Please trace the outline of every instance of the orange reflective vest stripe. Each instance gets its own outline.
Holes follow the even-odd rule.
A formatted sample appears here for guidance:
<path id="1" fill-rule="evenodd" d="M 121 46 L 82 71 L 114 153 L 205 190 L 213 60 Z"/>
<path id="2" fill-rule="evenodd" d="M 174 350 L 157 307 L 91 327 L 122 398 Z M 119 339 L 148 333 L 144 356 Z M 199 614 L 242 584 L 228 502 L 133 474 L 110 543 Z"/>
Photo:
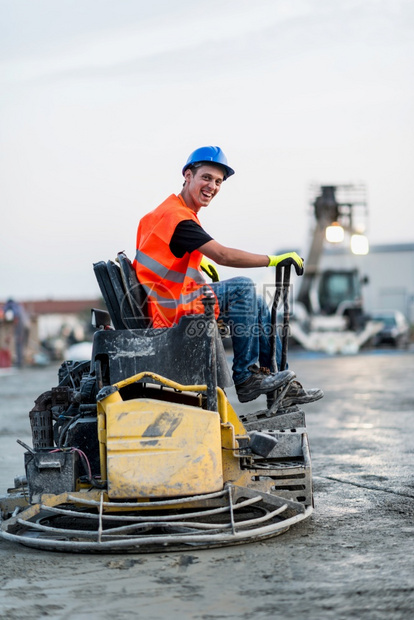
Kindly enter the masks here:
<path id="1" fill-rule="evenodd" d="M 139 281 L 147 294 L 147 312 L 152 321 L 153 327 L 169 327 L 178 322 L 183 315 L 204 313 L 204 307 L 201 300 L 205 295 L 203 287 L 208 286 L 199 268 L 202 257 L 201 253 L 196 250 L 190 253 L 186 252 L 182 258 L 177 258 L 171 251 L 169 245 L 175 229 L 179 222 L 190 219 L 199 224 L 198 216 L 185 203 L 181 196 L 177 196 L 173 194 L 154 210 L 143 217 L 139 223 L 137 235 L 136 254 L 133 264 Z M 216 299 L 215 314 L 217 319 L 219 312 L 219 307 Z"/>

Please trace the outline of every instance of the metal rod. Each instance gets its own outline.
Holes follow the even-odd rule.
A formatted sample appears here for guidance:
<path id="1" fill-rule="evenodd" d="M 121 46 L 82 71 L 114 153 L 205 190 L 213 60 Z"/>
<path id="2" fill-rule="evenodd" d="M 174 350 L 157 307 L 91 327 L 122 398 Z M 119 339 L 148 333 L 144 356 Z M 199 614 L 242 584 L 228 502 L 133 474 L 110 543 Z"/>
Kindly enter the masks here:
<path id="1" fill-rule="evenodd" d="M 271 372 L 277 372 L 278 370 L 276 358 L 276 350 L 277 328 L 277 310 L 279 303 L 280 296 L 282 288 L 282 268 L 279 266 L 277 266 L 275 272 L 275 292 L 272 305 L 271 312 L 271 359 L 272 365 Z"/>
<path id="2" fill-rule="evenodd" d="M 205 362 L 208 374 L 207 387 L 207 409 L 213 411 L 217 411 L 217 363 L 216 340 L 218 337 L 216 320 L 214 311 L 216 300 L 210 288 L 205 286 L 202 301 L 204 308 L 204 315 L 206 322 L 206 326 L 207 330 L 206 334 L 208 345 L 206 348 L 206 357 Z"/>
<path id="3" fill-rule="evenodd" d="M 283 321 L 282 344 L 282 354 L 281 359 L 280 370 L 282 371 L 286 369 L 287 355 L 289 332 L 289 297 L 290 281 L 290 277 L 291 265 L 284 266 L 283 283 L 283 302 L 284 310 Z"/>
<path id="4" fill-rule="evenodd" d="M 111 502 L 103 502 L 103 508 L 109 507 L 136 508 L 166 507 L 180 504 L 193 503 L 200 500 L 204 501 L 225 496 L 227 496 L 227 489 L 225 489 L 215 492 L 202 495 L 198 495 L 169 500 L 145 502 L 117 502 L 116 504 Z M 95 500 L 91 500 L 74 495 L 68 495 L 68 500 L 86 505 L 96 506 L 100 506 L 100 501 Z"/>
<path id="5" fill-rule="evenodd" d="M 98 541 L 100 544 L 102 535 L 103 527 L 103 522 L 102 518 L 103 514 L 103 494 L 102 492 L 101 496 L 99 514 L 99 518 L 98 537 Z"/>
<path id="6" fill-rule="evenodd" d="M 276 373 L 279 369 L 278 368 L 276 354 L 277 356 L 277 310 L 279 303 L 282 287 L 282 267 L 277 264 L 275 272 L 275 292 L 272 305 L 271 312 L 271 371 Z M 276 389 L 275 391 L 267 394 L 267 406 L 269 410 L 277 398 L 278 392 Z"/>
<path id="7" fill-rule="evenodd" d="M 16 442 L 32 454 L 36 454 L 35 450 L 33 449 L 25 443 L 19 439 L 17 439 Z"/>
<path id="8" fill-rule="evenodd" d="M 234 534 L 236 533 L 234 516 L 233 511 L 232 492 L 232 487 L 229 485 L 228 489 L 229 497 L 230 518 L 230 524 L 233 535 Z"/>
<path id="9" fill-rule="evenodd" d="M 163 515 L 162 517 L 152 516 L 116 515 L 103 513 L 102 516 L 98 514 L 77 511 L 51 506 L 44 504 L 41 509 L 58 514 L 66 516 L 79 516 L 86 519 L 91 519 L 95 520 L 100 519 L 108 521 L 127 521 L 131 523 L 150 522 L 158 523 L 160 520 L 167 521 L 172 521 L 187 518 L 224 513 L 229 511 L 229 505 L 215 509 L 211 509 L 204 511 L 200 511 L 196 513 L 183 513 L 176 515 Z M 260 502 L 263 498 L 259 496 L 247 499 L 234 505 L 233 509 L 238 509 Z M 114 508 L 118 508 L 123 507 L 123 504 L 109 504 Z M 96 506 L 101 506 L 97 502 Z"/>

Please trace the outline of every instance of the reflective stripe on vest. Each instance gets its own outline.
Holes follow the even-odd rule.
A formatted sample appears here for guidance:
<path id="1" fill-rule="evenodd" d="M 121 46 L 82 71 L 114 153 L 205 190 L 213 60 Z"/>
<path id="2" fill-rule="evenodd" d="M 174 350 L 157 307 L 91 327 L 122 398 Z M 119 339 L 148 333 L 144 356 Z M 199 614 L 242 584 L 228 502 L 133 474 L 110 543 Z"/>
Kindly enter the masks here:
<path id="1" fill-rule="evenodd" d="M 146 267 L 150 270 L 158 274 L 160 278 L 169 280 L 176 283 L 183 283 L 186 277 L 193 279 L 196 282 L 200 284 L 205 284 L 205 281 L 201 273 L 197 270 L 189 267 L 185 273 L 178 272 L 167 268 L 159 262 L 137 249 L 135 258 L 137 262 Z"/>

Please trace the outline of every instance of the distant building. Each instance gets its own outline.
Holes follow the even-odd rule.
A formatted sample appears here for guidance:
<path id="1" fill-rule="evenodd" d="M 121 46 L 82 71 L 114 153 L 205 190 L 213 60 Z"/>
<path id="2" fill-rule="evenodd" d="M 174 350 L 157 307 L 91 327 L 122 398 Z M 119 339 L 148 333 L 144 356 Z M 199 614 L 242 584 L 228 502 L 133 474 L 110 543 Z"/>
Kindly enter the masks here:
<path id="1" fill-rule="evenodd" d="M 84 299 L 82 300 L 48 300 L 26 301 L 22 303 L 27 313 L 33 317 L 37 317 L 39 338 L 42 341 L 48 338 L 54 337 L 61 332 L 62 328 L 75 329 L 81 324 L 85 324 L 89 321 L 91 308 L 104 308 L 102 299 Z"/>
<path id="2" fill-rule="evenodd" d="M 414 325 L 414 243 L 403 243 L 399 244 L 372 245 L 368 254 L 364 256 L 353 255 L 346 247 L 331 247 L 325 249 L 319 265 L 319 269 L 350 269 L 357 268 L 362 278 L 367 277 L 368 282 L 362 289 L 365 312 L 388 309 L 399 310 L 404 314 L 410 323 Z"/>

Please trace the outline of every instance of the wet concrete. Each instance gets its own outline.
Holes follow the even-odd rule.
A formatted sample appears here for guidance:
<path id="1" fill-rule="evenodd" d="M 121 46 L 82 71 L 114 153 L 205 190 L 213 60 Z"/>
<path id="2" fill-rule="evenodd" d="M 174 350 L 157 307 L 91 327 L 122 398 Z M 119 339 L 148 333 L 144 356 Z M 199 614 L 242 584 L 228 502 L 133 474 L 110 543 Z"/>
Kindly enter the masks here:
<path id="1" fill-rule="evenodd" d="M 311 519 L 298 525 L 279 537 L 265 542 L 223 549 L 170 554 L 114 556 L 67 555 L 35 551 L 0 541 L 0 618 L 24 620 L 46 616 L 58 619 L 135 618 L 248 619 L 252 618 L 339 619 L 347 618 L 407 620 L 413 616 L 414 602 L 414 448 L 412 439 L 414 428 L 414 353 L 389 350 L 348 357 L 313 356 L 291 352 L 290 365 L 304 385 L 322 387 L 327 395 L 323 400 L 306 407 L 308 433 L 311 447 L 315 489 L 315 511 Z M 22 370 L 8 376 L 0 375 L 0 494 L 23 469 L 23 450 L 15 441 L 16 436 L 30 444 L 30 432 L 27 414 L 37 396 L 56 383 L 56 368 Z M 236 405 L 239 411 L 252 410 L 252 405 Z M 254 409 L 263 408 L 264 402 L 256 401 Z"/>

